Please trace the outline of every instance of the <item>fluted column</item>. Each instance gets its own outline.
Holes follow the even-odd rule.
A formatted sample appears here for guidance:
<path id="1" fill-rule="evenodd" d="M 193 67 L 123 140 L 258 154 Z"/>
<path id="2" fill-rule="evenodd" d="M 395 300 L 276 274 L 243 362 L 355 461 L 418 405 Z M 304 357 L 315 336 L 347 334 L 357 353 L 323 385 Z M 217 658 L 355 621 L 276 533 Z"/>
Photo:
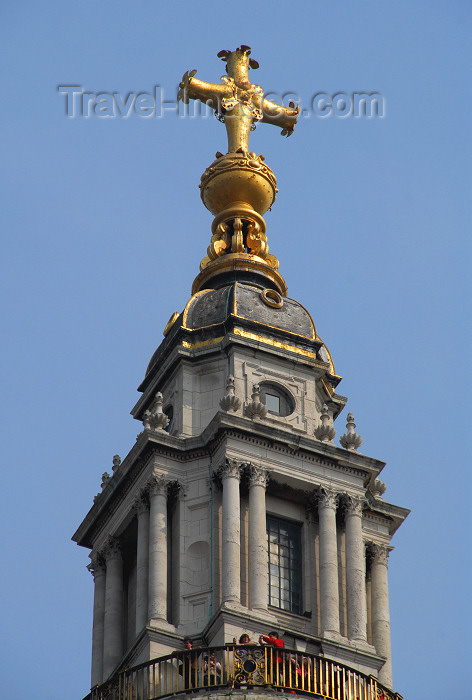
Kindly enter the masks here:
<path id="1" fill-rule="evenodd" d="M 93 628 L 92 637 L 92 655 L 91 688 L 101 683 L 103 679 L 103 664 L 104 630 L 105 598 L 106 569 L 105 563 L 102 556 L 98 554 L 92 558 L 92 562 L 88 567 L 94 578 Z"/>
<path id="2" fill-rule="evenodd" d="M 149 498 L 147 492 L 142 492 L 136 500 L 135 505 L 137 516 L 138 525 L 137 540 L 137 562 L 136 585 L 136 635 L 138 635 L 148 622 L 148 596 L 149 574 L 149 525 L 150 521 L 149 508 Z"/>
<path id="3" fill-rule="evenodd" d="M 234 460 L 227 460 L 225 465 L 219 471 L 223 486 L 222 546 L 222 596 L 223 602 L 233 602 L 240 603 L 240 479 L 240 464 Z"/>
<path id="4" fill-rule="evenodd" d="M 103 681 L 111 674 L 121 659 L 123 652 L 123 564 L 120 545 L 118 539 L 110 537 L 105 549 L 106 567 L 105 594 L 104 632 L 103 657 Z"/>
<path id="5" fill-rule="evenodd" d="M 346 572 L 347 594 L 347 622 L 349 639 L 361 641 L 367 641 L 367 620 L 365 574 L 365 550 L 362 532 L 362 516 L 363 502 L 361 498 L 348 496 L 346 512 Z"/>
<path id="6" fill-rule="evenodd" d="M 268 604 L 268 563 L 266 509 L 266 489 L 269 475 L 264 469 L 251 465 L 249 471 L 249 607 L 252 609 L 267 610 Z"/>
<path id="7" fill-rule="evenodd" d="M 167 620 L 167 495 L 168 481 L 161 475 L 153 475 L 149 488 L 150 505 L 149 528 L 149 579 L 148 602 L 148 616 L 150 620 Z"/>
<path id="8" fill-rule="evenodd" d="M 379 681 L 390 689 L 392 685 L 391 648 L 389 606 L 388 579 L 388 565 L 389 547 L 371 543 L 368 550 L 371 557 L 371 596 L 372 618 L 372 631 L 373 643 L 379 656 L 386 657 L 386 661 L 379 672 Z"/>
<path id="9" fill-rule="evenodd" d="M 340 634 L 339 598 L 338 562 L 337 541 L 336 512 L 338 498 L 336 493 L 329 489 L 320 489 L 318 497 L 319 529 L 320 587 L 321 629 L 322 635 L 328 632 Z"/>

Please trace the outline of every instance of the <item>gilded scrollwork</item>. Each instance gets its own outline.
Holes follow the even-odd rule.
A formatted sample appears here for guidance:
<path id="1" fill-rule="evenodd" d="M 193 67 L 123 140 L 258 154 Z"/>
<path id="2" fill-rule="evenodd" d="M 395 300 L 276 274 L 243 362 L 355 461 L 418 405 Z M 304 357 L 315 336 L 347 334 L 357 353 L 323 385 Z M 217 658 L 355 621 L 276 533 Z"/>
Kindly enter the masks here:
<path id="1" fill-rule="evenodd" d="M 210 244 L 207 250 L 208 258 L 209 260 L 213 260 L 229 251 L 231 241 L 230 228 L 228 224 L 224 222 L 220 222 L 217 227 L 215 232 L 212 236 Z"/>
<path id="2" fill-rule="evenodd" d="M 257 647 L 246 647 L 240 648 L 236 646 L 234 650 L 234 655 L 233 659 L 234 665 L 234 680 L 236 684 L 259 685 L 264 684 L 266 677 L 266 673 L 265 652 L 263 648 Z"/>
<path id="3" fill-rule="evenodd" d="M 262 155 L 258 155 L 254 152 L 248 153 L 229 153 L 218 158 L 205 170 L 201 177 L 200 188 L 204 189 L 211 179 L 221 173 L 233 170 L 247 170 L 250 172 L 256 172 L 267 179 L 274 190 L 274 195 L 277 191 L 277 180 L 272 170 L 265 163 L 265 157 Z"/>

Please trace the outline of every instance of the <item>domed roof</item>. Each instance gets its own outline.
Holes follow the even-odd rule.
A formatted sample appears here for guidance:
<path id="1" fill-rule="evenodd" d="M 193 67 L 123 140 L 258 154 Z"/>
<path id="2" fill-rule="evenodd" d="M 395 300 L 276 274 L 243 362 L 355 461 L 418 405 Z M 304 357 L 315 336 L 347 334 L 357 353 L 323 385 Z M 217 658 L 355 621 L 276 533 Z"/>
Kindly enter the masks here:
<path id="1" fill-rule="evenodd" d="M 307 310 L 296 301 L 282 296 L 272 289 L 262 289 L 245 283 L 235 282 L 234 284 L 217 289 L 203 290 L 197 293 L 189 300 L 184 311 L 182 325 L 189 330 L 201 329 L 225 321 L 229 315 L 262 324 L 271 328 L 289 332 L 313 340 L 317 338 L 315 327 L 311 317 Z"/>

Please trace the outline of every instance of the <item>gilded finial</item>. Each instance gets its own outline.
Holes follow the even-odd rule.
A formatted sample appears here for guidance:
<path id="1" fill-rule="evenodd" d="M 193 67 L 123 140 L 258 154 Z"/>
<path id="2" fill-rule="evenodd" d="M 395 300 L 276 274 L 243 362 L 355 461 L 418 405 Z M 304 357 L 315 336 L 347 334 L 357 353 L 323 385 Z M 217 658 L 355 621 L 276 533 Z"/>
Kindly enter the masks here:
<path id="1" fill-rule="evenodd" d="M 228 153 L 249 153 L 249 133 L 259 121 L 282 127 L 281 134 L 288 136 L 292 134 L 298 118 L 299 108 L 292 103 L 287 108 L 264 98 L 264 92 L 261 86 L 251 83 L 248 72 L 250 68 L 255 69 L 259 67 L 257 61 L 249 58 L 251 51 L 249 46 L 243 45 L 234 51 L 224 50 L 217 54 L 226 64 L 226 75 L 221 77 L 221 84 L 208 83 L 195 78 L 197 70 L 186 71 L 179 85 L 178 99 L 187 105 L 190 99 L 199 100 L 211 107 L 226 127 L 228 139 Z"/>
<path id="2" fill-rule="evenodd" d="M 200 272 L 191 288 L 194 293 L 215 283 L 215 277 L 238 273 L 239 280 L 246 277 L 253 282 L 257 277 L 264 288 L 271 288 L 286 297 L 287 291 L 286 283 L 277 271 L 279 266 L 278 260 L 269 251 L 263 214 L 270 209 L 276 198 L 277 188 L 275 175 L 265 162 L 264 156 L 249 151 L 249 135 L 258 122 L 280 126 L 282 135 L 290 136 L 297 122 L 299 107 L 291 103 L 286 107 L 265 99 L 262 87 L 249 81 L 249 70 L 258 68 L 258 62 L 250 58 L 251 48 L 243 44 L 234 51 L 222 50 L 217 54 L 226 65 L 226 75 L 222 75 L 220 84 L 204 82 L 196 78 L 196 70 L 187 71 L 182 78 L 178 98 L 187 105 L 191 99 L 205 102 L 225 125 L 228 139 L 228 151 L 225 155 L 218 151 L 214 162 L 206 169 L 201 178 L 200 189 L 203 203 L 215 217 L 212 226 L 212 236 L 206 257 L 201 261 Z"/>

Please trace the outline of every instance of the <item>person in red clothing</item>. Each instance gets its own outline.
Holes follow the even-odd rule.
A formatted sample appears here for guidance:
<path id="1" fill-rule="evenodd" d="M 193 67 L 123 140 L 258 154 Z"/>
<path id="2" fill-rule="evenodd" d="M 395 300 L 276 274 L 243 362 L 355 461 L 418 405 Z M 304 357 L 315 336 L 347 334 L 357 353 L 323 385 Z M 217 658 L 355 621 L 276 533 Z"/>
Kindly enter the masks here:
<path id="1" fill-rule="evenodd" d="M 270 655 L 272 666 L 272 675 L 271 684 L 279 684 L 279 677 L 282 672 L 283 666 L 283 652 L 279 651 L 276 653 L 274 648 Z M 265 644 L 280 649 L 284 648 L 284 641 L 278 637 L 277 632 L 271 631 L 268 636 L 260 635 L 259 640 L 260 644 Z"/>

